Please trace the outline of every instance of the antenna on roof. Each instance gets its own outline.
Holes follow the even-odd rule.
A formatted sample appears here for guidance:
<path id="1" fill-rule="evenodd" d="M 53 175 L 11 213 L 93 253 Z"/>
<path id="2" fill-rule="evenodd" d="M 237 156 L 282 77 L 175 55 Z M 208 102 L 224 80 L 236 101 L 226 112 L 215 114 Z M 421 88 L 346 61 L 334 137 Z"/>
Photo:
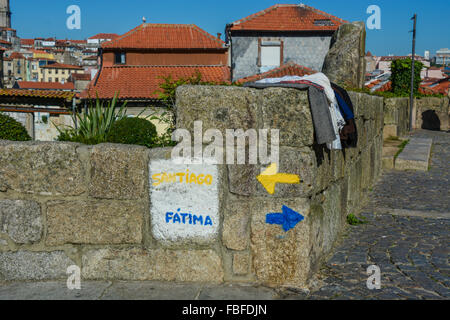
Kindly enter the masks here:
<path id="1" fill-rule="evenodd" d="M 146 23 L 147 19 L 146 21 L 145 15 L 142 19 L 143 23 Z"/>

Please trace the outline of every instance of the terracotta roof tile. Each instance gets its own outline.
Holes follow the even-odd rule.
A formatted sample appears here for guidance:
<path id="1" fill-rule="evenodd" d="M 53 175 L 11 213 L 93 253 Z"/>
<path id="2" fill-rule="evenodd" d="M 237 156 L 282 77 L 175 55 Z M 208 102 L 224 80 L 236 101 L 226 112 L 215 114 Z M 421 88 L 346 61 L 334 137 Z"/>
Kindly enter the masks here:
<path id="1" fill-rule="evenodd" d="M 202 80 L 210 82 L 228 82 L 230 78 L 230 68 L 223 66 L 115 66 L 111 67 L 104 67 L 101 71 L 96 85 L 94 87 L 95 78 L 85 91 L 81 95 L 82 98 L 95 98 L 97 93 L 101 99 L 107 99 L 113 98 L 115 92 L 119 92 L 122 99 L 139 99 L 144 100 L 157 99 L 158 95 L 154 93 L 164 81 L 162 78 L 171 75 L 173 79 L 186 78 L 194 76 L 198 70 L 202 75 Z"/>
<path id="2" fill-rule="evenodd" d="M 247 30 L 270 31 L 336 31 L 341 24 L 347 23 L 347 21 L 331 15 L 324 12 L 303 4 L 276 4 L 276 5 L 237 21 L 231 24 L 231 30 Z"/>
<path id="3" fill-rule="evenodd" d="M 20 39 L 21 43 L 21 45 L 29 45 L 33 46 L 34 44 L 34 39 Z"/>
<path id="4" fill-rule="evenodd" d="M 11 59 L 25 59 L 25 58 L 21 53 L 17 52 L 12 52 L 10 56 L 8 57 Z"/>
<path id="5" fill-rule="evenodd" d="M 59 82 L 42 82 L 22 81 L 18 81 L 17 84 L 18 85 L 20 89 L 29 89 L 50 90 L 74 90 L 74 84 L 71 82 L 65 82 L 64 84 Z"/>
<path id="6" fill-rule="evenodd" d="M 102 44 L 102 48 L 141 49 L 224 49 L 225 43 L 221 40 L 194 25 L 168 24 L 154 24 L 144 23 L 112 41 L 106 42 Z"/>
<path id="7" fill-rule="evenodd" d="M 261 74 L 258 74 L 241 79 L 236 82 L 240 83 L 244 83 L 257 81 L 268 78 L 275 78 L 287 76 L 303 76 L 313 74 L 318 72 L 314 70 L 291 62 L 288 63 L 280 67 Z"/>
<path id="8" fill-rule="evenodd" d="M 115 39 L 120 36 L 119 35 L 114 33 L 100 33 L 88 38 L 91 39 Z"/>
<path id="9" fill-rule="evenodd" d="M 66 100 L 72 99 L 75 95 L 75 93 L 66 91 L 62 91 L 40 90 L 36 90 L 16 89 L 0 89 L 0 102 L 2 97 L 8 96 L 10 97 L 14 96 L 15 97 L 32 97 L 39 98 L 68 99 Z"/>

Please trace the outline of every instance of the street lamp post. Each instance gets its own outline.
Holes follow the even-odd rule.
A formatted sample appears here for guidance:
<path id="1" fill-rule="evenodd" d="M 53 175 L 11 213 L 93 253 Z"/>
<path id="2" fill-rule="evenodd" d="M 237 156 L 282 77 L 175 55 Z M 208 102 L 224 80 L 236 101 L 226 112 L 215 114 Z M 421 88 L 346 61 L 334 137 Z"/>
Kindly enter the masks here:
<path id="1" fill-rule="evenodd" d="M 412 53 L 411 77 L 411 82 L 410 103 L 410 132 L 412 132 L 413 128 L 413 124 L 414 118 L 413 114 L 414 106 L 414 90 L 415 70 L 415 56 L 416 36 L 416 32 L 417 14 L 414 14 L 413 18 L 410 20 L 414 20 L 413 34 Z"/>

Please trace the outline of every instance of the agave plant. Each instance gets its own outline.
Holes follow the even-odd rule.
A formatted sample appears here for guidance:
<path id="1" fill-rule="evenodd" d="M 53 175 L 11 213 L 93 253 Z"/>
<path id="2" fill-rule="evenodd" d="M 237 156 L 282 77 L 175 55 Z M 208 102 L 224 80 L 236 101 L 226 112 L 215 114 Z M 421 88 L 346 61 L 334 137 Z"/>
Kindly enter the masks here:
<path id="1" fill-rule="evenodd" d="M 95 104 L 91 101 L 89 106 L 85 112 L 80 114 L 75 112 L 72 116 L 73 122 L 78 124 L 76 128 L 69 126 L 63 129 L 56 127 L 60 134 L 58 140 L 80 142 L 92 144 L 106 142 L 107 135 L 114 122 L 123 119 L 127 117 L 126 112 L 127 114 L 126 101 L 117 109 L 118 95 L 120 94 L 116 93 L 113 99 L 105 104 L 105 102 L 99 99 L 98 94 Z"/>

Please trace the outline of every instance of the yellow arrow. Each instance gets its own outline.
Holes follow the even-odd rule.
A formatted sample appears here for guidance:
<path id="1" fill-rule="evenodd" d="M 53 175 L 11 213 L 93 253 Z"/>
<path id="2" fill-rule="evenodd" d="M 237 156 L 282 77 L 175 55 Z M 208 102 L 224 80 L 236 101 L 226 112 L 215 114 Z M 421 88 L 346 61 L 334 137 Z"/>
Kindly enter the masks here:
<path id="1" fill-rule="evenodd" d="M 301 182 L 299 176 L 297 175 L 282 173 L 278 173 L 277 163 L 273 163 L 263 172 L 256 178 L 263 186 L 269 194 L 273 195 L 275 192 L 275 188 L 277 183 L 290 184 L 298 184 Z"/>

